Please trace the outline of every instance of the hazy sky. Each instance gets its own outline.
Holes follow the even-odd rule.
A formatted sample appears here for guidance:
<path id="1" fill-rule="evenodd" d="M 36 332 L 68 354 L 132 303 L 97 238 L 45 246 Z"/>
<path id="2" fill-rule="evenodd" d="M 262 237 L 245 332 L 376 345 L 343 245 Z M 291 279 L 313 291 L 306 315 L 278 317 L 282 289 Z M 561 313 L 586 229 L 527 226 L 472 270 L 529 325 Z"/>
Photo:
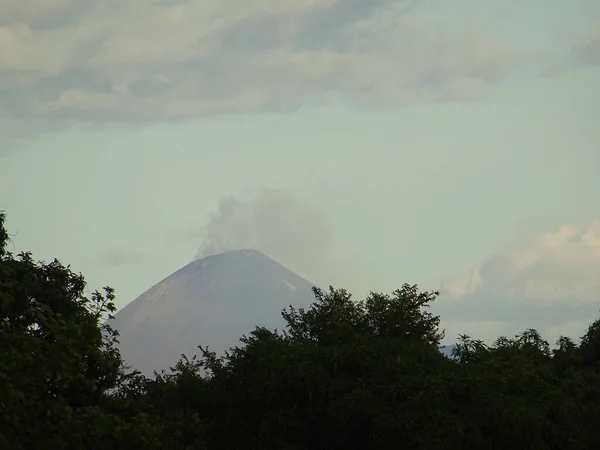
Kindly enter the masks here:
<path id="1" fill-rule="evenodd" d="M 93 289 L 108 284 L 117 289 L 119 307 L 191 260 L 214 250 L 255 246 L 314 283 L 346 287 L 360 297 L 370 290 L 389 291 L 408 281 L 443 290 L 438 304 L 450 339 L 464 331 L 487 339 L 533 326 L 553 341 L 562 332 L 578 338 L 600 309 L 600 4 L 597 0 L 429 0 L 400 2 L 345 0 L 154 0 L 0 0 L 0 205 L 7 213 L 15 250 L 30 249 L 40 260 L 57 257 L 85 275 Z"/>

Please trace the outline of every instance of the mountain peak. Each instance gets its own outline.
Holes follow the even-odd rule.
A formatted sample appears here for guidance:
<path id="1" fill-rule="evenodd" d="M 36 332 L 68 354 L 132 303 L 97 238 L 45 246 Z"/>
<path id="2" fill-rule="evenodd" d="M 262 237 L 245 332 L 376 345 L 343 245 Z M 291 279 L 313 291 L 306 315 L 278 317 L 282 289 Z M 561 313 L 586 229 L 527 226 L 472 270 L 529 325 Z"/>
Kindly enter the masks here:
<path id="1" fill-rule="evenodd" d="M 145 374 L 151 374 L 153 370 L 167 369 L 176 363 L 182 353 L 190 356 L 197 353 L 197 345 L 210 346 L 213 351 L 222 352 L 237 344 L 240 336 L 253 330 L 258 324 L 272 328 L 284 326 L 280 311 L 291 304 L 301 307 L 307 306 L 313 301 L 312 284 L 256 249 L 249 248 L 229 251 L 208 256 L 189 263 L 146 291 L 116 314 L 112 326 L 119 331 L 120 349 L 125 361 Z"/>

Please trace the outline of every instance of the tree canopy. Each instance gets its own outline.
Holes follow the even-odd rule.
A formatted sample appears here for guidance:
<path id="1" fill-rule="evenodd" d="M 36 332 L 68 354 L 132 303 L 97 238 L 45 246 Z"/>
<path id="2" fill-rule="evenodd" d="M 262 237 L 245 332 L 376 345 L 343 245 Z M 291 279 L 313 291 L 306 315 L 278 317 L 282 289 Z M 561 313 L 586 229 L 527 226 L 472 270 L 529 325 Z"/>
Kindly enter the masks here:
<path id="1" fill-rule="evenodd" d="M 314 290 L 315 301 L 308 309 L 285 308 L 282 313 L 287 325 L 282 331 L 259 327 L 240 339 L 240 344 L 221 357 L 200 345 L 198 355 L 183 356 L 179 364 L 149 378 L 124 365 L 118 350 L 118 332 L 106 325 L 106 320 L 115 310 L 112 288 L 87 293 L 84 277 L 55 260 L 49 263 L 35 261 L 29 252 L 10 253 L 4 215 L 0 213 L 0 449 L 277 449 L 302 450 L 325 449 L 521 449 L 600 449 L 600 320 L 594 321 L 580 340 L 563 337 L 553 347 L 533 328 L 512 337 L 500 337 L 491 345 L 465 335 L 460 336 L 451 358 L 440 353 L 440 343 L 444 336 L 439 317 L 428 310 L 439 294 L 420 290 L 414 285 L 405 284 L 390 294 L 372 293 L 363 300 L 355 300 L 343 289 Z"/>

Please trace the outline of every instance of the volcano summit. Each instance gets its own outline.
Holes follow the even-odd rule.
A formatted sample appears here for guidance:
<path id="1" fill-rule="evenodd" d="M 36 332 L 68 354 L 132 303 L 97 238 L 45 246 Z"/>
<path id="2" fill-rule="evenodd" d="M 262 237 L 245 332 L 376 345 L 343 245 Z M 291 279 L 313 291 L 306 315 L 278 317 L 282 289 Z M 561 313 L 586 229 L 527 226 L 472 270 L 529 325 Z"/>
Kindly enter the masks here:
<path id="1" fill-rule="evenodd" d="M 206 257 L 195 261 L 178 270 L 142 294 L 118 312 L 110 324 L 120 332 L 120 351 L 127 364 L 147 375 L 151 375 L 153 370 L 167 369 L 178 361 L 182 353 L 190 357 L 198 352 L 197 345 L 209 346 L 211 350 L 221 353 L 239 342 L 239 337 L 250 332 L 258 325 L 280 329 L 284 324 L 280 311 L 291 304 L 296 307 L 306 307 L 314 300 L 311 283 L 260 252 L 252 249 L 231 251 Z"/>

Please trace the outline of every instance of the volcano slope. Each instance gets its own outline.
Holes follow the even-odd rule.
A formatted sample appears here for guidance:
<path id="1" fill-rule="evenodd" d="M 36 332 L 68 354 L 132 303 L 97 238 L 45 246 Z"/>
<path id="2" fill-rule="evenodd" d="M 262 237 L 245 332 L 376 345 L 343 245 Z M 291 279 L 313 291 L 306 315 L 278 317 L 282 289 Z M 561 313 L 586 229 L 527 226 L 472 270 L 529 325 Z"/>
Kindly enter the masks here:
<path id="1" fill-rule="evenodd" d="M 271 328 L 281 328 L 284 324 L 280 311 L 291 304 L 296 307 L 308 307 L 314 299 L 312 291 L 313 284 L 256 250 L 247 249 L 231 251 L 206 257 L 195 261 L 183 267 L 152 287 L 115 314 L 115 318 L 109 323 L 119 331 L 120 351 L 126 363 L 146 375 L 151 376 L 154 370 L 167 369 L 177 363 L 182 353 L 189 357 L 199 352 L 198 345 L 207 346 L 218 354 L 238 344 L 239 337 L 252 331 L 256 325 Z"/>

